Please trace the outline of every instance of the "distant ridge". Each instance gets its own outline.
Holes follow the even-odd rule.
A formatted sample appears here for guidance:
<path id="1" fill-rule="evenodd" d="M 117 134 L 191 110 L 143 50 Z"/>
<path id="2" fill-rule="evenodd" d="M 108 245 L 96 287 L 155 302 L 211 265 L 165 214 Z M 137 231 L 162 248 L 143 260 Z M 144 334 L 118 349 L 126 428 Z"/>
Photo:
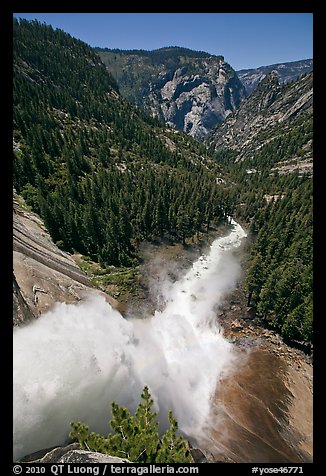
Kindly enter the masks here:
<path id="1" fill-rule="evenodd" d="M 296 61 L 262 66 L 257 68 L 237 70 L 237 75 L 245 87 L 248 95 L 249 93 L 250 95 L 260 82 L 272 71 L 276 71 L 280 83 L 286 83 L 297 79 L 304 74 L 309 73 L 313 70 L 313 59 L 304 59 Z"/>
<path id="2" fill-rule="evenodd" d="M 124 55 L 137 55 L 149 57 L 154 58 L 152 59 L 158 58 L 161 60 L 164 56 L 168 57 L 175 56 L 186 56 L 196 58 L 221 57 L 219 56 L 210 54 L 204 51 L 197 50 L 193 50 L 185 47 L 175 46 L 167 46 L 152 50 L 136 49 L 122 49 L 116 48 L 112 49 L 108 48 L 95 47 L 95 50 L 100 51 L 110 52 L 117 53 Z"/>

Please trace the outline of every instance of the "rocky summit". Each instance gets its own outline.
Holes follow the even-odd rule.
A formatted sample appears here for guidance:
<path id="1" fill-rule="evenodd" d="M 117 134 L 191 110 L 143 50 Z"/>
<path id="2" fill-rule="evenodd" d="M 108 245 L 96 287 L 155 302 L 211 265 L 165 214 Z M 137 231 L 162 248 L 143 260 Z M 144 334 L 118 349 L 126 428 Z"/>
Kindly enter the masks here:
<path id="1" fill-rule="evenodd" d="M 118 83 L 121 94 L 151 115 L 178 129 L 186 132 L 198 139 L 203 139 L 210 130 L 223 121 L 229 114 L 237 109 L 245 95 L 245 89 L 234 70 L 225 60 L 223 56 L 216 56 L 203 52 L 177 47 L 170 47 L 151 51 L 136 50 L 128 51 L 122 50 L 96 49 L 98 54 Z"/>
<path id="2" fill-rule="evenodd" d="M 302 60 L 263 66 L 257 68 L 237 70 L 237 75 L 245 87 L 247 94 L 251 94 L 255 90 L 258 85 L 267 75 L 273 71 L 277 74 L 280 83 L 286 83 L 297 79 L 304 74 L 310 73 L 313 69 L 313 60 L 311 59 Z"/>
<path id="3" fill-rule="evenodd" d="M 290 84 L 280 84 L 276 73 L 272 72 L 264 78 L 253 93 L 244 101 L 236 112 L 228 117 L 222 125 L 218 126 L 209 138 L 215 145 L 216 150 L 228 148 L 236 152 L 236 161 L 252 161 L 261 150 L 268 152 L 269 160 L 279 164 L 275 167 L 281 173 L 287 173 L 293 171 L 312 174 L 312 123 L 313 101 L 313 72 Z M 293 146 L 300 139 L 300 149 Z"/>

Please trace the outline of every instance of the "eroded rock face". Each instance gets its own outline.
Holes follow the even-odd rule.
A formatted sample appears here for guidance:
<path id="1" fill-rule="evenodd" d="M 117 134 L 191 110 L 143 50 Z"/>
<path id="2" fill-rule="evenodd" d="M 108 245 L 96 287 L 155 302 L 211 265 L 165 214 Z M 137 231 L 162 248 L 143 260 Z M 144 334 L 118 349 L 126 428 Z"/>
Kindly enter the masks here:
<path id="1" fill-rule="evenodd" d="M 110 72 L 115 75 L 122 95 L 137 106 L 171 126 L 183 131 L 198 139 L 203 139 L 209 131 L 224 120 L 227 115 L 236 110 L 246 95 L 245 89 L 232 67 L 224 61 L 223 56 L 217 56 L 176 47 L 148 52 L 137 52 L 132 54 L 124 51 L 117 52 L 108 50 L 104 51 L 97 51 Z"/>
<path id="2" fill-rule="evenodd" d="M 237 161 L 241 161 L 251 159 L 257 151 L 273 140 L 285 135 L 304 120 L 312 117 L 313 109 L 313 72 L 291 84 L 285 85 L 280 84 L 276 73 L 272 73 L 264 78 L 253 93 L 241 103 L 241 107 L 234 113 L 228 116 L 223 124 L 219 125 L 207 138 L 208 143 L 214 144 L 216 149 L 230 148 L 237 152 Z M 293 157 L 293 160 L 297 159 L 295 164 L 299 172 L 312 173 L 312 144 L 309 140 L 303 147 L 304 153 L 300 158 Z M 283 169 L 278 167 L 281 174 Z M 281 164 L 286 167 L 286 163 Z"/>
<path id="3" fill-rule="evenodd" d="M 223 459 L 227 461 L 239 463 L 309 463 L 313 461 L 313 375 L 312 356 L 298 348 L 288 346 L 275 331 L 264 327 L 262 321 L 256 316 L 252 308 L 247 308 L 247 293 L 241 284 L 231 293 L 230 300 L 219 309 L 219 322 L 223 328 L 224 336 L 235 345 L 235 351 L 238 355 L 234 371 L 224 378 L 217 387 L 212 403 L 211 416 L 206 434 L 207 440 L 199 442 L 201 448 L 212 453 L 214 461 Z"/>
<path id="4" fill-rule="evenodd" d="M 92 287 L 90 280 L 77 265 L 71 255 L 60 250 L 52 241 L 41 219 L 35 214 L 29 211 L 20 204 L 19 197 L 14 195 L 13 220 L 13 271 L 14 275 L 13 288 L 13 325 L 19 325 L 28 322 L 50 309 L 57 302 L 65 302 L 69 304 L 77 302 L 90 293 L 100 293 Z M 115 308 L 119 308 L 119 303 L 109 296 L 104 295 L 108 302 Z"/>
<path id="5" fill-rule="evenodd" d="M 23 296 L 20 288 L 16 280 L 15 274 L 13 277 L 13 321 L 14 325 L 19 325 L 25 322 L 33 320 L 37 317 L 33 312 L 26 302 Z"/>
<path id="6" fill-rule="evenodd" d="M 152 82 L 150 95 L 152 114 L 161 116 L 167 124 L 172 125 L 201 140 L 217 124 L 223 122 L 226 116 L 238 108 L 244 95 L 244 89 L 231 67 L 223 61 L 212 57 L 201 61 L 200 67 L 194 68 L 195 73 L 189 68 L 179 68 L 174 72 L 173 77 L 169 80 L 166 74 L 162 76 L 163 87 Z"/>
<path id="7" fill-rule="evenodd" d="M 212 410 L 211 421 L 210 441 L 207 446 L 217 460 L 227 456 L 232 462 L 249 463 L 311 463 L 313 459 L 313 424 L 312 391 L 312 366 L 297 357 L 300 367 L 294 366 L 284 353 L 278 355 L 257 345 L 250 348 L 250 352 L 242 346 L 241 353 L 242 360 L 237 371 L 231 376 L 225 379 L 215 397 Z"/>
<path id="8" fill-rule="evenodd" d="M 248 94 L 251 94 L 255 90 L 258 85 L 270 72 L 275 71 L 277 74 L 280 82 L 283 83 L 289 82 L 298 79 L 301 75 L 309 73 L 313 70 L 313 59 L 306 59 L 292 62 L 281 63 L 258 67 L 260 68 L 249 69 L 245 69 L 237 71 L 237 75 L 245 87 Z"/>

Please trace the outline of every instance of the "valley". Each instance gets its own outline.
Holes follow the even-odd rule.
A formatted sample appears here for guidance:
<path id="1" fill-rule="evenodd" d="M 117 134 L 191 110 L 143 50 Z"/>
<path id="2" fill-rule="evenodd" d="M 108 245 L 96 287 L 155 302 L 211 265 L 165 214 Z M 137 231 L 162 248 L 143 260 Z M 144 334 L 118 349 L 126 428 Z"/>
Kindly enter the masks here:
<path id="1" fill-rule="evenodd" d="M 112 400 L 135 411 L 143 385 L 149 385 L 159 416 L 160 432 L 167 427 L 167 410 L 173 409 L 181 433 L 212 462 L 312 463 L 313 247 L 312 197 L 313 193 L 313 73 L 297 74 L 303 64 L 288 66 L 295 76 L 292 81 L 280 81 L 280 74 L 263 70 L 263 79 L 247 94 L 238 74 L 221 56 L 172 46 L 148 52 L 141 50 L 112 50 L 95 48 L 43 23 L 14 20 L 14 121 L 13 125 L 14 245 L 14 459 L 67 442 L 70 422 L 81 421 L 103 434 L 107 431 L 107 409 Z"/>

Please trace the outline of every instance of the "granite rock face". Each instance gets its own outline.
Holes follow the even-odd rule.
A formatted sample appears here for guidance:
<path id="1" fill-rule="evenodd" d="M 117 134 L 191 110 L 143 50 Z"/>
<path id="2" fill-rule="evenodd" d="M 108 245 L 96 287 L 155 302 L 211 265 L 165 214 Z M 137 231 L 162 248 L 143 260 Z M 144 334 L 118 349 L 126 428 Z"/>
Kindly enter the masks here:
<path id="1" fill-rule="evenodd" d="M 165 82 L 163 88 L 158 88 L 156 84 L 151 85 L 150 97 L 152 102 L 152 113 L 155 114 L 155 110 L 160 103 L 159 113 L 168 125 L 173 125 L 194 137 L 201 139 L 217 124 L 223 122 L 226 116 L 238 108 L 243 96 L 241 84 L 228 64 L 214 58 L 209 58 L 201 63 L 202 73 L 194 74 L 185 68 L 180 68 L 175 71 L 171 80 Z"/>
<path id="2" fill-rule="evenodd" d="M 274 64 L 251 69 L 245 69 L 237 71 L 237 75 L 245 87 L 248 95 L 254 91 L 258 85 L 267 75 L 273 71 L 277 74 L 280 83 L 286 83 L 298 79 L 301 75 L 309 73 L 313 70 L 313 59 L 306 59 L 304 60 Z"/>
<path id="3" fill-rule="evenodd" d="M 14 325 L 20 325 L 26 322 L 31 321 L 37 317 L 34 313 L 32 309 L 27 303 L 17 282 L 15 275 L 13 275 L 13 315 Z"/>
<path id="4" fill-rule="evenodd" d="M 13 209 L 13 326 L 24 324 L 36 318 L 41 314 L 51 309 L 56 302 L 75 303 L 83 299 L 91 293 L 99 293 L 105 296 L 106 300 L 115 308 L 119 310 L 120 303 L 110 296 L 95 290 L 89 278 L 78 266 L 71 255 L 59 249 L 53 242 L 41 219 L 34 213 L 30 211 L 24 206 L 21 198 L 14 193 Z"/>
<path id="5" fill-rule="evenodd" d="M 22 459 L 22 462 L 39 463 L 109 463 L 118 464 L 125 463 L 130 463 L 130 461 L 125 459 L 96 452 L 86 451 L 81 449 L 79 443 L 72 443 L 66 446 L 58 447 L 48 451 L 41 457 L 33 460 L 33 455 L 28 456 Z M 34 456 L 38 456 L 35 453 Z"/>
<path id="6" fill-rule="evenodd" d="M 229 114 L 237 109 L 245 96 L 245 89 L 232 67 L 224 61 L 224 57 L 175 47 L 157 50 L 151 52 L 137 51 L 131 52 L 125 51 L 97 50 L 102 60 L 118 82 L 121 94 L 138 106 L 169 125 L 185 132 L 198 139 L 203 139 L 210 130 L 223 121 Z"/>
<path id="7" fill-rule="evenodd" d="M 272 72 L 264 78 L 253 93 L 243 101 L 239 109 L 234 113 L 228 116 L 224 123 L 218 126 L 207 138 L 208 143 L 213 144 L 216 150 L 228 148 L 233 150 L 237 153 L 236 161 L 250 161 L 257 151 L 267 144 L 287 134 L 312 119 L 313 109 L 313 72 L 290 84 L 280 84 L 276 73 Z M 280 173 L 295 171 L 311 174 L 313 158 L 312 141 L 307 134 L 307 141 L 302 147 L 302 153 L 300 157 L 292 157 L 288 163 L 282 163 L 278 169 Z"/>

